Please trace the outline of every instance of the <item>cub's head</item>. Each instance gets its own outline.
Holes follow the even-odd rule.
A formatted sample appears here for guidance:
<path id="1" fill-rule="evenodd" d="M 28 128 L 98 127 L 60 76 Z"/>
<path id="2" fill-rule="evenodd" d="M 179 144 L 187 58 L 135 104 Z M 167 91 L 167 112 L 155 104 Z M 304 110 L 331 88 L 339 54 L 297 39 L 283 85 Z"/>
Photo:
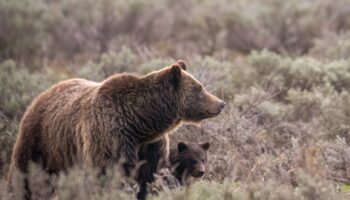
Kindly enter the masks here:
<path id="1" fill-rule="evenodd" d="M 189 143 L 179 142 L 177 148 L 178 158 L 177 160 L 178 164 L 186 169 L 189 175 L 197 178 L 203 176 L 205 172 L 205 168 L 207 161 L 207 151 L 210 147 L 210 143 L 206 142 L 197 144 L 195 143 Z"/>
<path id="2" fill-rule="evenodd" d="M 186 65 L 184 61 L 180 60 L 171 66 L 163 69 L 159 72 L 162 77 L 166 77 L 167 83 L 171 85 L 174 90 L 176 100 L 176 104 L 179 110 L 180 116 L 184 121 L 191 122 L 199 122 L 204 119 L 216 116 L 221 112 L 225 105 L 224 101 L 206 91 L 202 84 L 186 71 Z"/>

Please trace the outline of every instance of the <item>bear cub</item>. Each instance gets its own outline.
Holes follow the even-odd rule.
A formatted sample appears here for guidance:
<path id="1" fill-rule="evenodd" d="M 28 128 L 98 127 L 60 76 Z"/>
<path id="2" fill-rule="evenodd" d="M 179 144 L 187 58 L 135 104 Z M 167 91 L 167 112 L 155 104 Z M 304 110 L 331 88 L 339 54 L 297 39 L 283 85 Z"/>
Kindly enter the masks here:
<path id="1" fill-rule="evenodd" d="M 163 168 L 159 169 L 153 176 L 153 180 L 147 183 L 147 191 L 143 191 L 139 194 L 143 194 L 143 200 L 148 192 L 154 195 L 157 195 L 166 188 L 173 189 L 177 188 L 182 185 L 186 185 L 190 184 L 190 178 L 192 177 L 197 178 L 202 177 L 205 173 L 205 167 L 207 163 L 207 152 L 210 146 L 210 142 L 198 143 L 191 143 L 179 142 L 175 148 L 170 148 L 169 159 L 169 163 L 164 167 L 164 162 L 160 162 L 163 164 Z"/>
<path id="2" fill-rule="evenodd" d="M 200 144 L 195 143 L 191 143 L 179 142 L 176 148 L 171 148 L 169 156 L 169 160 L 172 172 L 172 173 L 177 179 L 181 185 L 187 184 L 190 177 L 199 178 L 205 174 L 205 170 L 207 162 L 208 153 L 207 152 L 210 146 L 210 142 L 198 143 Z"/>

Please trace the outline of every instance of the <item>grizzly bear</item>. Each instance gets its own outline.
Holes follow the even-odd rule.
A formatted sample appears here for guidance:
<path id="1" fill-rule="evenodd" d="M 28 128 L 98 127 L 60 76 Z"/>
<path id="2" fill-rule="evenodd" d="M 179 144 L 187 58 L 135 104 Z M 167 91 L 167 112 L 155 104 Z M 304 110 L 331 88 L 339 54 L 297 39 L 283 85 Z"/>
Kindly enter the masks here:
<path id="1" fill-rule="evenodd" d="M 122 162 L 124 175 L 129 176 L 137 158 L 137 149 L 143 144 L 159 140 L 167 141 L 167 134 L 184 122 L 197 122 L 218 115 L 225 105 L 223 101 L 206 91 L 197 79 L 186 71 L 186 65 L 182 60 L 174 64 L 157 71 L 141 76 L 125 73 L 113 75 L 101 82 L 95 82 L 82 79 L 72 79 L 60 82 L 36 97 L 26 111 L 21 121 L 19 133 L 13 151 L 9 175 L 9 181 L 11 186 L 12 173 L 17 170 L 25 174 L 28 172 L 29 162 L 39 163 L 46 172 L 55 173 L 66 169 L 79 161 L 89 166 L 104 169 L 109 166 Z M 168 146 L 164 145 L 160 150 L 164 159 L 168 159 Z M 31 196 L 29 191 L 26 197 Z"/>
<path id="2" fill-rule="evenodd" d="M 146 143 L 140 146 L 138 153 L 138 160 L 141 164 L 140 168 L 137 170 L 136 179 L 139 184 L 139 191 L 137 195 L 137 199 L 145 199 L 147 194 L 147 184 L 154 181 L 154 175 L 159 169 L 163 168 L 168 167 L 168 159 L 163 155 L 169 155 L 169 152 L 162 152 L 165 151 L 169 151 L 169 141 L 168 137 L 166 137 L 151 143 Z"/>
<path id="3" fill-rule="evenodd" d="M 140 183 L 140 190 L 138 194 L 138 199 L 145 199 L 148 192 L 147 189 L 148 187 L 151 192 L 153 190 L 152 186 L 158 188 L 157 183 L 153 184 L 156 179 L 155 178 L 156 173 L 158 174 L 159 169 L 169 167 L 171 172 L 171 175 L 176 178 L 177 182 L 181 185 L 189 184 L 189 178 L 191 177 L 198 178 L 204 176 L 207 159 L 207 152 L 210 146 L 210 142 L 196 143 L 191 143 L 179 142 L 176 148 L 171 148 L 169 154 L 169 163 L 165 163 L 162 159 L 162 155 L 158 151 L 163 144 L 162 142 L 156 142 L 151 144 L 143 145 L 139 152 L 140 160 L 145 161 L 146 166 L 148 164 L 154 168 L 150 171 L 143 171 L 139 174 L 137 178 Z M 171 178 L 169 175 L 165 174 L 165 176 L 160 178 L 166 179 Z M 149 173 L 155 173 L 151 176 L 144 176 Z M 169 182 L 166 180 L 162 180 L 166 183 Z M 152 185 L 150 189 L 148 185 Z"/>
<path id="4" fill-rule="evenodd" d="M 202 177 L 205 173 L 206 169 L 207 157 L 207 152 L 210 146 L 210 142 L 199 143 L 201 144 L 179 142 L 176 149 L 171 149 L 169 156 L 169 161 L 172 168 L 173 174 L 178 180 L 182 185 L 189 183 L 189 178 L 191 177 L 198 178 Z"/>

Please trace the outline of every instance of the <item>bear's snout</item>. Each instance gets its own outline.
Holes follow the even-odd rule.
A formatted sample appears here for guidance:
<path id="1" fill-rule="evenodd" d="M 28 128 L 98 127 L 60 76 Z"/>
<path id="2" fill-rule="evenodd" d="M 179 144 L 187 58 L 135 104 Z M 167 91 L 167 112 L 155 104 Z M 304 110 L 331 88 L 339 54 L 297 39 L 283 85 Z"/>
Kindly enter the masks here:
<path id="1" fill-rule="evenodd" d="M 206 99 L 204 107 L 208 108 L 207 109 L 207 112 L 210 118 L 211 117 L 215 116 L 219 114 L 220 114 L 223 108 L 225 107 L 226 103 L 224 101 L 213 95 L 208 92 L 206 92 Z"/>
<path id="2" fill-rule="evenodd" d="M 205 167 L 204 163 L 198 163 L 196 166 L 194 173 L 192 175 L 193 177 L 198 178 L 202 177 L 205 173 Z"/>
<path id="3" fill-rule="evenodd" d="M 220 106 L 221 110 L 222 109 L 225 107 L 226 103 L 227 102 L 221 101 Z"/>
<path id="4" fill-rule="evenodd" d="M 199 171 L 198 174 L 199 177 L 202 177 L 203 176 L 205 172 L 203 171 Z"/>

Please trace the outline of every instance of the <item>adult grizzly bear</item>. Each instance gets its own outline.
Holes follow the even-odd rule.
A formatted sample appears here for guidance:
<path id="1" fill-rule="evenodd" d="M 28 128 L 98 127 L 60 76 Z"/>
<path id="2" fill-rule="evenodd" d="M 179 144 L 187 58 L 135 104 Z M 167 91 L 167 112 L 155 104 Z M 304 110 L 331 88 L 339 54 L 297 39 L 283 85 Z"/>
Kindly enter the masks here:
<path id="1" fill-rule="evenodd" d="M 77 161 L 81 161 L 91 166 L 103 169 L 123 160 L 124 172 L 128 176 L 137 158 L 137 150 L 141 144 L 147 143 L 161 139 L 167 143 L 167 134 L 183 121 L 198 122 L 204 119 L 218 115 L 224 106 L 224 102 L 206 91 L 199 82 L 186 71 L 186 66 L 183 61 L 179 61 L 173 65 L 143 76 L 139 76 L 125 73 L 114 75 L 101 82 L 94 82 L 82 79 L 73 79 L 60 82 L 38 96 L 27 109 L 21 121 L 19 134 L 13 150 L 10 171 L 10 184 L 12 178 L 11 174 L 17 170 L 23 173 L 27 173 L 29 162 L 39 163 L 47 172 L 54 173 L 66 169 Z M 168 156 L 168 148 L 166 144 L 162 151 L 166 160 Z"/>

